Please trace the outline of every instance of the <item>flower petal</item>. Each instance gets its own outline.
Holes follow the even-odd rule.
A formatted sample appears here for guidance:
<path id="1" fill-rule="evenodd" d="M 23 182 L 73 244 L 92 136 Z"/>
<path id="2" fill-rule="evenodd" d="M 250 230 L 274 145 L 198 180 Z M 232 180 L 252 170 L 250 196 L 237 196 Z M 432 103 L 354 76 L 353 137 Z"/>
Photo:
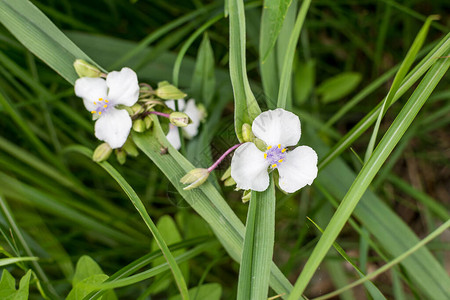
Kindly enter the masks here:
<path id="1" fill-rule="evenodd" d="M 283 146 L 292 146 L 297 144 L 300 138 L 301 133 L 300 120 L 295 114 L 280 108 L 274 110 L 270 110 L 262 113 L 253 121 L 252 130 L 256 137 L 264 141 L 268 146 L 272 146 L 280 144 Z"/>
<path id="2" fill-rule="evenodd" d="M 169 131 L 167 135 L 166 136 L 167 139 L 174 148 L 178 150 L 181 148 L 181 142 L 178 127 L 175 126 L 171 124 L 169 124 Z"/>
<path id="3" fill-rule="evenodd" d="M 106 84 L 109 88 L 108 95 L 108 99 L 113 105 L 122 104 L 127 106 L 131 106 L 137 102 L 139 95 L 139 88 L 137 76 L 135 72 L 129 68 L 123 67 L 120 72 L 116 71 L 110 72 L 107 76 L 106 80 Z"/>
<path id="4" fill-rule="evenodd" d="M 231 164 L 231 176 L 236 182 L 238 188 L 246 190 L 250 189 L 260 192 L 266 190 L 269 184 L 269 177 L 267 169 L 268 167 L 268 163 L 264 158 L 264 154 L 253 143 L 247 142 L 237 148 L 233 156 Z"/>
<path id="5" fill-rule="evenodd" d="M 120 110 L 112 108 L 108 112 L 103 115 L 96 121 L 95 126 L 95 136 L 100 140 L 107 142 L 113 149 L 122 147 L 126 140 L 129 134 L 132 124 L 131 118 L 126 110 Z"/>
<path id="6" fill-rule="evenodd" d="M 200 124 L 202 117 L 202 113 L 197 107 L 194 99 L 190 99 L 186 104 L 184 111 L 189 117 L 192 121 L 192 124 L 189 125 L 183 128 L 183 130 L 185 134 L 188 138 L 192 138 L 196 136 L 198 133 L 198 128 Z"/>
<path id="7" fill-rule="evenodd" d="M 288 152 L 284 162 L 278 165 L 279 179 L 279 187 L 285 191 L 285 192 L 292 193 L 302 188 L 307 185 L 311 185 L 317 175 L 318 170 L 317 165 L 318 158 L 316 152 L 311 148 L 307 146 L 301 146 L 296 148 L 292 151 Z"/>
<path id="8" fill-rule="evenodd" d="M 83 77 L 76 80 L 75 85 L 75 94 L 79 97 L 83 98 L 83 102 L 87 110 L 90 111 L 94 110 L 98 107 L 93 103 L 99 100 L 99 98 L 106 98 L 107 92 L 107 88 L 105 79 L 99 78 L 95 78 Z"/>
<path id="9" fill-rule="evenodd" d="M 175 101 L 178 101 L 178 111 L 182 112 L 184 110 L 185 106 L 185 100 L 183 99 L 180 99 L 176 100 L 169 100 L 165 101 L 165 104 L 171 109 L 175 111 L 176 110 L 175 105 Z"/>

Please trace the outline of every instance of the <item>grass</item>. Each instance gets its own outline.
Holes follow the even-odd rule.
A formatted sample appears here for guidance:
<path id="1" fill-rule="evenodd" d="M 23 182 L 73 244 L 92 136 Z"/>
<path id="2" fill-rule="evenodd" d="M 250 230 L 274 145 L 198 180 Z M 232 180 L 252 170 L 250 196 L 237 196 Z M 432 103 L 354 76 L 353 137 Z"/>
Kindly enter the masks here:
<path id="1" fill-rule="evenodd" d="M 0 295 L 18 295 L 31 299 L 61 299 L 78 294 L 77 299 L 238 299 L 266 299 L 273 296 L 285 299 L 444 299 L 450 297 L 449 250 L 444 236 L 449 228 L 448 90 L 447 71 L 450 64 L 449 8 L 446 1 L 421 2 L 304 0 L 228 1 L 85 1 L 0 1 L 0 242 L 1 264 L 22 286 L 17 290 L 0 286 Z M 80 100 L 74 95 L 72 86 L 77 76 L 71 64 L 79 57 L 109 71 L 128 66 L 136 70 L 140 81 L 156 86 L 159 81 L 169 81 L 204 105 L 208 115 L 196 138 L 184 141 L 181 153 L 169 145 L 164 135 L 166 124 L 153 115 L 153 127 L 145 133 L 131 133 L 140 154 L 120 165 L 114 156 L 99 165 L 89 158 L 99 143 L 93 135 L 93 125 Z M 242 192 L 226 186 L 219 180 L 231 161 L 226 159 L 201 187 L 186 192 L 178 180 L 194 167 L 207 167 L 229 147 L 243 141 L 242 124 L 250 123 L 261 111 L 281 106 L 296 113 L 302 121 L 301 145 L 313 146 L 319 156 L 319 174 L 312 186 L 291 194 L 284 194 L 274 183 L 263 193 L 254 192 L 249 205 L 241 203 Z M 79 259 L 87 255 L 94 260 Z"/>

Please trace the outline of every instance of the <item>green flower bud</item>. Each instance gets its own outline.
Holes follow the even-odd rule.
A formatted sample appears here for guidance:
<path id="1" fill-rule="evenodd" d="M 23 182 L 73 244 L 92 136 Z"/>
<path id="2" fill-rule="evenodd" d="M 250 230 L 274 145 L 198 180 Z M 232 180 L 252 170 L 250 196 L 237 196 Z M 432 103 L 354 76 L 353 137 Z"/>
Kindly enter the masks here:
<path id="1" fill-rule="evenodd" d="M 101 162 L 107 160 L 111 154 L 112 153 L 112 149 L 108 143 L 103 143 L 97 147 L 94 152 L 92 157 L 93 161 L 97 162 Z"/>
<path id="2" fill-rule="evenodd" d="M 73 64 L 75 70 L 79 77 L 100 77 L 102 73 L 98 68 L 92 65 L 81 59 L 77 59 Z"/>
<path id="3" fill-rule="evenodd" d="M 142 105 L 138 103 L 134 104 L 134 105 L 130 107 L 132 111 L 132 114 L 137 114 L 143 112 L 144 110 Z"/>
<path id="4" fill-rule="evenodd" d="M 188 116 L 188 115 L 182 112 L 172 112 L 170 115 L 169 119 L 172 124 L 178 127 L 185 127 L 191 123 L 193 123 L 192 122 Z"/>
<path id="5" fill-rule="evenodd" d="M 145 128 L 148 129 L 150 128 L 152 124 L 152 120 L 150 116 L 147 116 L 144 118 Z"/>
<path id="6" fill-rule="evenodd" d="M 184 176 L 179 181 L 183 184 L 190 184 L 186 187 L 182 189 L 186 190 L 189 190 L 198 187 L 204 183 L 207 179 L 209 176 L 209 172 L 207 169 L 201 168 L 197 168 L 190 171 Z"/>
<path id="7" fill-rule="evenodd" d="M 181 91 L 176 87 L 170 84 L 166 81 L 158 83 L 158 89 L 156 90 L 156 94 L 159 98 L 167 100 L 184 98 L 188 95 L 186 94 Z"/>
<path id="8" fill-rule="evenodd" d="M 253 134 L 251 126 L 247 123 L 244 123 L 242 126 L 242 131 L 243 141 L 246 142 L 252 142 L 255 138 L 254 134 Z"/>
<path id="9" fill-rule="evenodd" d="M 224 181 L 224 185 L 228 187 L 228 186 L 232 186 L 236 185 L 236 184 L 235 180 L 231 177 L 230 177 Z"/>
<path id="10" fill-rule="evenodd" d="M 122 165 L 126 162 L 126 157 L 127 155 L 125 151 L 118 149 L 116 149 L 115 152 L 116 158 L 118 162 Z"/>
<path id="11" fill-rule="evenodd" d="M 244 192 L 241 198 L 241 199 L 243 203 L 247 203 L 251 198 L 251 190 L 248 190 L 244 191 Z"/>
<path id="12" fill-rule="evenodd" d="M 220 180 L 223 181 L 224 181 L 229 178 L 230 178 L 231 174 L 231 165 L 225 172 L 222 176 Z"/>
<path id="13" fill-rule="evenodd" d="M 126 153 L 126 154 L 134 157 L 138 156 L 139 153 L 136 146 L 132 140 L 131 138 L 128 138 L 124 145 L 122 147 L 122 151 L 123 149 Z"/>
<path id="14" fill-rule="evenodd" d="M 140 119 L 138 119 L 133 122 L 133 126 L 132 127 L 134 131 L 139 132 L 141 133 L 145 131 L 146 127 L 145 129 L 145 124 L 144 120 Z"/>

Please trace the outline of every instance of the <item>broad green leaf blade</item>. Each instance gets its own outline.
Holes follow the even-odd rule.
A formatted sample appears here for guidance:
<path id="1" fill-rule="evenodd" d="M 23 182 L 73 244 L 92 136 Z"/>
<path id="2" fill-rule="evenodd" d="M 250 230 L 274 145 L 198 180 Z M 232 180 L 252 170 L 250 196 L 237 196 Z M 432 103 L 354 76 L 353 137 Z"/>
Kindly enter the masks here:
<path id="1" fill-rule="evenodd" d="M 21 0 L 7 1 L 9 0 L 0 0 L 0 22 L 24 45 L 34 54 L 46 63 L 69 82 L 73 84 L 78 77 L 73 67 L 73 62 L 77 59 L 83 59 L 89 62 L 93 63 L 91 59 L 60 31 L 44 14 L 29 1 Z"/>
<path id="2" fill-rule="evenodd" d="M 237 300 L 264 299 L 268 297 L 268 293 L 270 270 L 270 264 L 272 259 L 273 251 L 275 228 L 275 191 L 273 179 L 271 179 L 270 185 L 266 191 L 262 192 L 252 192 L 247 218 L 243 250 L 239 274 L 238 291 Z"/>
<path id="3" fill-rule="evenodd" d="M 291 83 L 293 62 L 296 48 L 303 24 L 310 6 L 311 0 L 304 0 L 300 8 L 295 24 L 294 28 L 291 35 L 284 59 L 283 66 L 281 73 L 280 84 L 278 92 L 277 107 L 282 108 L 286 108 L 288 93 L 291 89 L 289 88 Z"/>
<path id="4" fill-rule="evenodd" d="M 136 193 L 116 169 L 115 169 L 107 162 L 100 162 L 99 165 L 104 169 L 113 177 L 123 190 L 137 210 L 146 224 L 156 241 L 170 267 L 183 299 L 189 299 L 187 286 L 180 269 L 168 247 L 156 226 L 148 214 L 144 205 Z M 90 158 L 92 157 L 92 151 L 84 147 L 80 146 L 78 147 L 74 146 L 71 149 L 80 153 Z"/>
<path id="5" fill-rule="evenodd" d="M 82 255 L 84 256 L 80 257 L 77 263 L 75 272 L 74 276 L 72 280 L 72 285 L 74 286 L 78 283 L 87 278 L 93 275 L 104 274 L 104 273 L 100 266 L 90 257 L 86 255 Z"/>
<path id="6" fill-rule="evenodd" d="M 372 154 L 375 145 L 376 139 L 381 122 L 381 120 L 389 107 L 403 80 L 407 74 L 426 38 L 430 25 L 433 20 L 439 19 L 438 16 L 433 15 L 428 17 L 425 23 L 420 30 L 402 63 L 397 73 L 394 78 L 393 82 L 387 96 L 383 102 L 382 106 L 379 113 L 375 126 L 371 136 L 365 156 L 365 161 L 367 161 Z"/>
<path id="7" fill-rule="evenodd" d="M 259 51 L 261 56 L 260 60 L 263 65 L 275 45 L 277 39 L 280 31 L 282 27 L 285 17 L 292 0 L 265 0 L 263 5 L 263 9 L 261 21 L 260 38 L 260 47 Z"/>
<path id="8" fill-rule="evenodd" d="M 184 186 L 179 181 L 185 174 L 195 168 L 190 162 L 170 145 L 161 129 L 157 117 L 153 118 L 154 124 L 153 132 L 148 132 L 143 134 L 133 133 L 133 139 L 136 144 L 161 170 L 174 186 L 180 194 L 186 201 L 210 226 L 221 243 L 233 259 L 240 263 L 241 260 L 242 248 L 245 229 L 243 224 L 231 209 L 221 195 L 214 187 L 211 183 L 207 182 L 195 189 L 187 191 L 183 190 Z M 277 267 L 272 262 L 270 285 L 278 294 L 288 293 L 292 287 L 290 283 Z M 161 154 L 161 149 L 167 149 L 167 154 Z"/>
<path id="9" fill-rule="evenodd" d="M 314 86 L 315 82 L 316 72 L 315 68 L 317 63 L 313 60 L 309 60 L 306 62 L 300 62 L 297 68 L 294 73 L 294 102 L 300 107 L 308 98 Z"/>
<path id="10" fill-rule="evenodd" d="M 205 107 L 209 107 L 213 98 L 215 91 L 215 82 L 216 84 L 214 69 L 214 55 L 208 35 L 205 33 L 198 52 L 197 59 L 193 76 L 191 86 L 191 93 L 194 98 L 199 100 L 207 106 Z"/>
<path id="11" fill-rule="evenodd" d="M 326 80 L 317 87 L 316 92 L 321 98 L 324 103 L 327 103 L 339 100 L 351 93 L 358 85 L 362 78 L 361 74 L 354 72 L 345 72 L 333 77 Z"/>
<path id="12" fill-rule="evenodd" d="M 26 274 L 20 279 L 19 288 L 20 289 L 16 290 L 15 285 L 15 280 L 8 271 L 4 268 L 2 275 L 0 283 L 0 299 L 15 300 L 24 300 L 28 299 L 29 293 L 29 285 L 32 271 L 28 270 Z"/>
<path id="13" fill-rule="evenodd" d="M 383 138 L 371 157 L 365 165 L 342 201 L 336 212 L 328 225 L 297 280 L 293 290 L 288 299 L 298 299 L 302 294 L 323 259 L 335 240 L 372 180 L 415 117 L 429 96 L 448 69 L 450 65 L 450 59 L 446 58 L 439 61 L 431 68 L 401 111 Z M 436 274 L 442 268 L 438 267 L 435 274 L 425 282 L 417 282 L 432 299 L 436 299 L 445 298 L 450 286 L 450 280 L 446 274 Z"/>
<path id="14" fill-rule="evenodd" d="M 245 123 L 251 124 L 255 117 L 259 115 L 261 112 L 260 108 L 251 90 L 247 75 L 246 67 L 245 18 L 243 0 L 228 0 L 228 6 L 230 29 L 230 41 L 229 62 L 230 76 L 233 88 L 235 103 L 235 130 L 239 141 L 243 142 L 242 133 L 242 125 Z"/>

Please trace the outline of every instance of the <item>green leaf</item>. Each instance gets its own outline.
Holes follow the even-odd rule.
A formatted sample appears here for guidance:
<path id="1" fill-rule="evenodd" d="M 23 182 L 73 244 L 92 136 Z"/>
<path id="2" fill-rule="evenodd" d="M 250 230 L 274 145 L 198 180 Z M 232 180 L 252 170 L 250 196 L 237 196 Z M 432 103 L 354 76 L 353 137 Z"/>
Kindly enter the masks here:
<path id="1" fill-rule="evenodd" d="M 214 54 L 210 42 L 208 35 L 205 33 L 199 49 L 197 55 L 197 59 L 193 76 L 191 86 L 191 92 L 195 99 L 201 100 L 207 107 L 211 104 L 215 91 L 215 86 L 214 61 Z"/>
<path id="2" fill-rule="evenodd" d="M 242 0 L 228 0 L 228 6 L 230 29 L 230 41 L 229 62 L 230 76 L 233 88 L 235 108 L 235 129 L 237 137 L 241 142 L 243 141 L 242 132 L 242 125 L 245 123 L 251 124 L 254 119 L 262 112 L 251 90 L 247 75 L 246 65 L 245 20 L 244 6 Z"/>
<path id="3" fill-rule="evenodd" d="M 297 299 L 301 296 L 310 280 L 333 243 L 376 174 L 391 152 L 405 132 L 442 77 L 444 76 L 450 65 L 450 59 L 446 58 L 438 61 L 428 72 L 390 127 L 370 158 L 360 172 L 342 201 L 338 209 L 330 221 L 323 234 L 308 260 L 302 272 L 298 278 L 289 299 Z M 442 268 L 438 264 L 434 273 L 422 278 L 417 284 L 433 299 L 445 298 L 450 286 L 450 280 L 448 276 L 445 272 L 441 272 Z M 418 272 L 423 272 L 417 264 L 411 264 L 409 270 L 411 273 Z"/>
<path id="4" fill-rule="evenodd" d="M 264 299 L 268 298 L 268 292 L 270 273 L 270 263 L 272 259 L 275 230 L 275 191 L 273 179 L 271 178 L 269 187 L 263 192 L 252 192 L 247 218 L 243 250 L 239 275 L 237 300 Z"/>
<path id="5" fill-rule="evenodd" d="M 315 84 L 315 66 L 316 64 L 314 60 L 309 60 L 306 62 L 299 62 L 298 66 L 294 73 L 294 100 L 297 105 L 302 105 L 308 98 Z"/>
<path id="6" fill-rule="evenodd" d="M 90 257 L 86 255 L 83 255 L 78 261 L 76 267 L 75 273 L 73 278 L 72 280 L 72 284 L 74 287 L 81 281 L 93 275 L 104 274 L 104 273 L 100 266 Z"/>
<path id="7" fill-rule="evenodd" d="M 81 280 L 82 281 L 77 281 L 73 288 L 69 293 L 66 300 L 78 300 L 82 299 L 90 293 L 95 290 L 97 286 L 107 280 L 108 276 L 104 274 L 95 274 Z M 112 291 L 108 291 L 105 295 L 99 299 L 118 299 Z"/>
<path id="8" fill-rule="evenodd" d="M 15 284 L 15 280 L 7 270 L 3 269 L 2 277 L 0 283 L 0 299 L 5 300 L 27 300 L 29 295 L 29 283 L 32 271 L 28 270 L 26 274 L 21 278 L 19 285 L 19 289 L 16 291 Z"/>
<path id="9" fill-rule="evenodd" d="M 261 22 L 260 41 L 260 49 L 261 63 L 264 63 L 275 45 L 277 39 L 280 31 L 282 27 L 285 17 L 292 0 L 265 0 L 263 5 L 263 9 Z"/>
<path id="10" fill-rule="evenodd" d="M 208 283 L 195 288 L 189 289 L 189 295 L 191 299 L 196 300 L 208 299 L 209 300 L 220 300 L 221 298 L 222 292 L 222 288 L 220 284 L 216 283 Z M 180 295 L 175 295 L 177 296 L 170 297 L 169 300 L 179 300 L 181 299 Z"/>
<path id="11" fill-rule="evenodd" d="M 41 59 L 68 81 L 73 84 L 78 77 L 72 65 L 76 59 L 83 59 L 93 64 L 93 61 L 70 40 L 36 7 L 30 1 L 20 0 L 11 1 L 3 0 L 0 3 L 0 22 L 24 45 L 34 54 Z"/>
<path id="12" fill-rule="evenodd" d="M 291 91 L 290 84 L 291 86 L 292 71 L 294 59 L 295 52 L 299 37 L 308 11 L 312 0 L 304 0 L 301 6 L 295 22 L 294 29 L 292 30 L 286 52 L 284 56 L 284 60 L 280 80 L 280 84 L 278 92 L 277 107 L 286 108 L 288 96 L 288 92 Z"/>
<path id="13" fill-rule="evenodd" d="M 369 143 L 365 156 L 365 161 L 367 161 L 372 154 L 378 132 L 381 122 L 381 120 L 393 101 L 395 95 L 400 87 L 401 83 L 407 74 L 426 38 L 430 25 L 433 20 L 439 19 L 438 16 L 433 15 L 429 17 L 428 16 L 427 20 L 416 37 L 414 41 L 402 63 L 397 73 L 394 78 L 393 82 L 387 96 L 386 96 L 384 100 L 380 111 L 373 131 Z"/>
<path id="14" fill-rule="evenodd" d="M 324 103 L 328 103 L 339 100 L 346 96 L 356 89 L 362 78 L 361 74 L 354 72 L 345 72 L 338 75 L 328 79 L 322 83 L 317 87 L 316 92 L 321 98 Z"/>

